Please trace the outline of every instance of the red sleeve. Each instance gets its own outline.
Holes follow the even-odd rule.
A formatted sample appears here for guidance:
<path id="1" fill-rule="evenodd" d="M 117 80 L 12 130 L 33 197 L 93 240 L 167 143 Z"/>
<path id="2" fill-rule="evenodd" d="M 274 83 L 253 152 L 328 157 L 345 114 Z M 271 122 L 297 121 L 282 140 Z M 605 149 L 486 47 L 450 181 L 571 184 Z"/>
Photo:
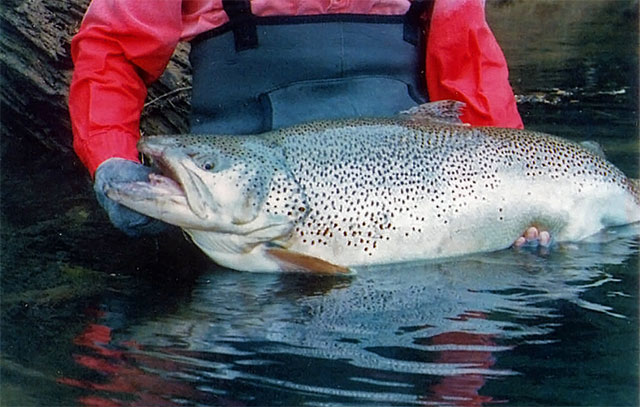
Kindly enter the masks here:
<path id="1" fill-rule="evenodd" d="M 508 67 L 503 54 L 485 19 L 484 0 L 436 0 L 430 22 L 427 43 L 426 67 L 428 92 L 431 100 L 455 99 L 466 103 L 466 108 L 461 118 L 465 122 L 477 125 L 523 128 L 523 123 L 517 109 L 514 95 L 508 80 Z"/>
<path id="2" fill-rule="evenodd" d="M 74 63 L 74 71 L 69 94 L 69 106 L 74 137 L 74 149 L 92 175 L 100 164 L 108 158 L 117 157 L 134 160 L 138 159 L 136 144 L 139 137 L 139 121 L 147 90 L 147 85 L 159 77 L 166 66 L 179 40 L 182 30 L 181 0 L 166 0 L 150 2 L 135 0 L 93 0 L 85 16 L 79 31 L 72 41 L 71 52 Z"/>

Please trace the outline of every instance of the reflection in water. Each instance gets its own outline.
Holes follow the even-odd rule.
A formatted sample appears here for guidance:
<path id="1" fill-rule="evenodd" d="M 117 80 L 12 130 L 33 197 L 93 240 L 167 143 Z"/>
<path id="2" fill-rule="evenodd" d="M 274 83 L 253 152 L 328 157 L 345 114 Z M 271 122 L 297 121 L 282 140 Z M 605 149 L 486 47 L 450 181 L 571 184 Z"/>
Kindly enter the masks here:
<path id="1" fill-rule="evenodd" d="M 549 253 L 507 251 L 448 263 L 380 267 L 363 270 L 354 278 L 299 275 L 265 275 L 216 270 L 200 277 L 193 290 L 191 300 L 174 312 L 144 319 L 118 311 L 128 308 L 123 298 L 104 299 L 93 321 L 76 338 L 75 362 L 97 374 L 94 378 L 63 377 L 61 383 L 87 390 L 78 400 L 87 405 L 178 405 L 191 402 L 205 405 L 318 404 L 409 404 L 475 406 L 511 400 L 494 398 L 482 392 L 486 381 L 526 373 L 510 367 L 500 367 L 501 355 L 523 345 L 544 347 L 555 342 L 553 332 L 562 324 L 563 310 L 567 303 L 610 319 L 627 319 L 607 304 L 591 302 L 583 295 L 592 288 L 612 286 L 610 292 L 622 295 L 607 267 L 626 261 L 638 248 L 636 227 L 608 232 L 616 239 L 561 247 Z"/>

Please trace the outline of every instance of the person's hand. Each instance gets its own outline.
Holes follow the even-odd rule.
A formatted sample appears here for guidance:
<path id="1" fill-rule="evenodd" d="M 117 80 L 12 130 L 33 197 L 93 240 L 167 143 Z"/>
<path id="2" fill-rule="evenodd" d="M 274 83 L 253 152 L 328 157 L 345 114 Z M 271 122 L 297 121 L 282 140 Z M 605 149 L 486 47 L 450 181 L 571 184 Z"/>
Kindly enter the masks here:
<path id="1" fill-rule="evenodd" d="M 167 224 L 161 221 L 149 217 L 132 210 L 108 198 L 105 193 L 105 187 L 112 183 L 121 182 L 148 181 L 148 176 L 152 171 L 150 168 L 136 162 L 119 158 L 111 158 L 102 163 L 97 169 L 95 174 L 94 189 L 99 203 L 106 211 L 112 224 L 126 234 L 132 237 L 138 237 L 144 235 L 152 235 L 161 233 L 168 228 Z"/>

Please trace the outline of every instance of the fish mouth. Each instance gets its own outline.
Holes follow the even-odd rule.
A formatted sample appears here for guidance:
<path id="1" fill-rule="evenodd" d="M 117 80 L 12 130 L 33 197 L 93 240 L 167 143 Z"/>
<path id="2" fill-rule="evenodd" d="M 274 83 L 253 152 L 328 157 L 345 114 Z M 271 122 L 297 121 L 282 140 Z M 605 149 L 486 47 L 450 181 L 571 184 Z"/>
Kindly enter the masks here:
<path id="1" fill-rule="evenodd" d="M 140 211 L 138 205 L 143 202 L 162 202 L 166 203 L 170 202 L 174 205 L 187 206 L 187 195 L 184 187 L 177 179 L 175 173 L 172 169 L 171 165 L 167 165 L 160 154 L 142 153 L 142 162 L 151 169 L 146 180 L 130 181 L 118 181 L 109 183 L 106 188 L 107 196 L 115 201 L 132 209 Z"/>
<path id="2" fill-rule="evenodd" d="M 142 156 L 142 160 L 151 170 L 146 179 L 137 181 L 113 182 L 105 187 L 105 193 L 112 200 L 133 210 L 146 215 L 180 227 L 197 229 L 219 227 L 219 223 L 214 219 L 202 190 L 206 190 L 206 185 L 200 180 L 191 167 L 188 156 L 175 148 L 168 142 L 161 138 L 141 139 L 137 147 Z"/>
<path id="3" fill-rule="evenodd" d="M 181 184 L 177 182 L 173 179 L 160 173 L 154 172 L 149 174 L 149 182 L 150 186 L 154 189 L 159 190 L 164 194 L 170 195 L 183 196 L 186 198 L 186 194 Z"/>
<path id="4" fill-rule="evenodd" d="M 150 173 L 148 182 L 150 187 L 159 193 L 163 194 L 178 195 L 186 197 L 186 194 L 184 186 L 180 181 L 178 176 L 173 166 L 163 159 L 163 153 L 153 150 L 148 151 L 141 151 L 143 163 L 148 164 L 151 168 L 153 172 Z"/>
<path id="5" fill-rule="evenodd" d="M 161 161 L 148 159 L 153 172 L 149 174 L 149 182 L 152 186 L 163 187 L 175 193 L 175 194 L 186 195 L 184 187 L 177 177 L 171 166 L 165 164 Z"/>
<path id="6" fill-rule="evenodd" d="M 139 151 L 151 165 L 154 175 L 149 177 L 149 183 L 158 187 L 166 193 L 173 193 L 185 198 L 189 208 L 197 217 L 204 221 L 209 219 L 212 215 L 212 209 L 209 204 L 214 201 L 205 181 L 201 177 L 198 170 L 191 161 L 189 154 L 174 148 L 171 138 L 167 141 L 157 137 L 152 137 L 148 139 L 142 139 L 138 144 Z"/>

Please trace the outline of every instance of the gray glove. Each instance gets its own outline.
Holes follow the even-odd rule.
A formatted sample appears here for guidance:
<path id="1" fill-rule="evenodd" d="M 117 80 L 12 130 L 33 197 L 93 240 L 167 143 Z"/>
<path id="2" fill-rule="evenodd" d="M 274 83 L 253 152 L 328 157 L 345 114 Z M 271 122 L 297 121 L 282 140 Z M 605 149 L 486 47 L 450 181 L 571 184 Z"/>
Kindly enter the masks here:
<path id="1" fill-rule="evenodd" d="M 112 158 L 102 163 L 97 169 L 95 173 L 94 189 L 99 203 L 106 211 L 112 224 L 129 236 L 135 237 L 158 234 L 168 228 L 167 224 L 134 211 L 108 198 L 105 193 L 105 187 L 114 182 L 143 181 L 148 180 L 148 176 L 153 170 L 143 165 L 129 160 L 118 158 Z"/>

